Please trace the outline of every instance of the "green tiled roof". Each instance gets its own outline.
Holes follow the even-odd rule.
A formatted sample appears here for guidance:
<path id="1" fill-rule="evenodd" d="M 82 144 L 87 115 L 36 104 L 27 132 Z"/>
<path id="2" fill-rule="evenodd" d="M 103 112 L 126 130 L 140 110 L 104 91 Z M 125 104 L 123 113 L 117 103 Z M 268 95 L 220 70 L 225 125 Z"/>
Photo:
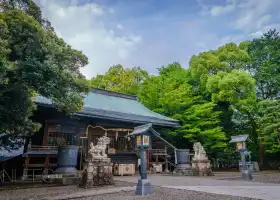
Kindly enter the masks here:
<path id="1" fill-rule="evenodd" d="M 150 110 L 138 101 L 137 96 L 132 95 L 128 95 L 109 91 L 101 89 L 95 89 L 85 97 L 84 102 L 83 110 L 75 115 L 83 116 L 87 116 L 95 118 L 100 118 L 139 123 L 152 123 L 158 125 L 174 127 L 179 126 L 179 121 L 164 116 L 154 112 Z M 40 104 L 50 105 L 53 103 L 49 99 L 39 96 L 35 98 L 36 102 Z"/>

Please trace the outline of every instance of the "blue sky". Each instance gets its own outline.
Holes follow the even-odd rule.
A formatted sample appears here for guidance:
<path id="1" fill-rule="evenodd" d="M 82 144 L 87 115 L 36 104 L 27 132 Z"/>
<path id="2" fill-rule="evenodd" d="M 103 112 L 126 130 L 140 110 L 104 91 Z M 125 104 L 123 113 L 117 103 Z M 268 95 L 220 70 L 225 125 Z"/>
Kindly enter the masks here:
<path id="1" fill-rule="evenodd" d="M 272 28 L 280 29 L 280 12 L 277 11 L 280 5 L 280 0 L 58 0 L 34 0 L 41 6 L 44 16 L 48 18 L 52 23 L 58 35 L 62 37 L 75 48 L 83 51 L 89 57 L 90 64 L 81 70 L 84 75 L 88 78 L 106 72 L 111 65 L 117 64 L 121 64 L 128 68 L 135 66 L 139 66 L 147 70 L 151 73 L 156 73 L 158 68 L 169 63 L 177 61 L 187 68 L 189 60 L 191 56 L 200 52 L 215 49 L 219 46 L 229 42 L 238 42 L 260 36 L 264 32 Z"/>

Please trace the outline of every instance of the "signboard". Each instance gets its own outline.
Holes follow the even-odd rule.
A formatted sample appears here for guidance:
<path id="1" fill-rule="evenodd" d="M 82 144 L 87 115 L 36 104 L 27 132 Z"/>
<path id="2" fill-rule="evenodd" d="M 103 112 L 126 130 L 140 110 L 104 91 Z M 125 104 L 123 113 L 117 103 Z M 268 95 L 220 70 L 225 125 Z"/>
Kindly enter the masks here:
<path id="1" fill-rule="evenodd" d="M 137 136 L 136 138 L 137 144 L 137 146 L 141 146 L 142 145 L 141 142 L 141 136 Z"/>
<path id="2" fill-rule="evenodd" d="M 146 135 L 143 135 L 143 146 L 149 146 L 150 144 L 150 140 L 149 142 L 150 137 Z"/>

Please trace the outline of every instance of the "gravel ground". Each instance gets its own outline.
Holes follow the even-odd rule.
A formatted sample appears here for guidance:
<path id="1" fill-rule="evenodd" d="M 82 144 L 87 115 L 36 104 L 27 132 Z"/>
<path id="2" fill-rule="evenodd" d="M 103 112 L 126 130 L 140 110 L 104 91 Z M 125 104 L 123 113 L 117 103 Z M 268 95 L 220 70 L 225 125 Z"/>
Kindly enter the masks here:
<path id="1" fill-rule="evenodd" d="M 258 176 L 254 176 L 253 179 L 254 177 L 254 181 L 266 183 L 269 183 L 280 184 L 280 173 L 276 173 L 274 174 L 262 174 Z"/>
<path id="2" fill-rule="evenodd" d="M 272 174 L 256 174 L 254 175 L 253 173 L 253 181 L 256 182 L 267 183 L 280 184 L 280 173 L 274 173 Z M 224 180 L 242 180 L 241 175 L 238 175 L 238 177 L 220 178 L 217 179 Z"/>
<path id="3" fill-rule="evenodd" d="M 35 186 L 29 188 L 23 189 L 9 189 L 5 190 L 1 189 L 0 194 L 0 200 L 37 200 L 42 199 L 46 197 L 50 197 L 55 196 L 66 194 L 70 194 L 78 192 L 86 191 L 94 189 L 96 190 L 101 189 L 130 186 L 135 186 L 135 184 L 133 183 L 123 182 L 119 181 L 115 181 L 115 185 L 106 186 L 86 189 L 78 187 L 75 185 L 67 186 L 47 187 L 33 187 Z"/>
<path id="4" fill-rule="evenodd" d="M 184 190 L 172 189 L 166 188 L 154 187 L 153 190 L 153 194 L 149 196 L 142 197 L 138 196 L 135 196 L 135 192 L 134 191 L 128 192 L 120 192 L 116 194 L 107 194 L 103 195 L 80 198 L 74 199 L 77 200 L 259 200 L 257 199 L 241 197 L 237 197 L 224 195 L 213 194 L 200 192 Z"/>

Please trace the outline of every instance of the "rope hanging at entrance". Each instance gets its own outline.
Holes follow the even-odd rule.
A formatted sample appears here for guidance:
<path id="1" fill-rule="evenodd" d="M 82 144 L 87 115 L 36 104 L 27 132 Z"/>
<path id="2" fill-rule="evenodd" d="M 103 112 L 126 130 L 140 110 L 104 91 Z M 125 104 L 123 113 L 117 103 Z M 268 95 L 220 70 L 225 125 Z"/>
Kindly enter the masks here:
<path id="1" fill-rule="evenodd" d="M 109 128 L 107 129 L 101 126 L 96 126 L 88 125 L 86 129 L 86 138 L 88 135 L 88 129 L 91 128 L 96 129 L 94 128 L 99 128 L 105 131 L 105 135 L 107 136 L 107 132 L 110 131 L 116 131 L 116 134 L 118 134 L 118 132 L 123 132 L 127 131 L 129 134 L 130 130 L 132 133 L 133 129 L 117 128 Z M 117 139 L 117 136 L 116 137 Z"/>

